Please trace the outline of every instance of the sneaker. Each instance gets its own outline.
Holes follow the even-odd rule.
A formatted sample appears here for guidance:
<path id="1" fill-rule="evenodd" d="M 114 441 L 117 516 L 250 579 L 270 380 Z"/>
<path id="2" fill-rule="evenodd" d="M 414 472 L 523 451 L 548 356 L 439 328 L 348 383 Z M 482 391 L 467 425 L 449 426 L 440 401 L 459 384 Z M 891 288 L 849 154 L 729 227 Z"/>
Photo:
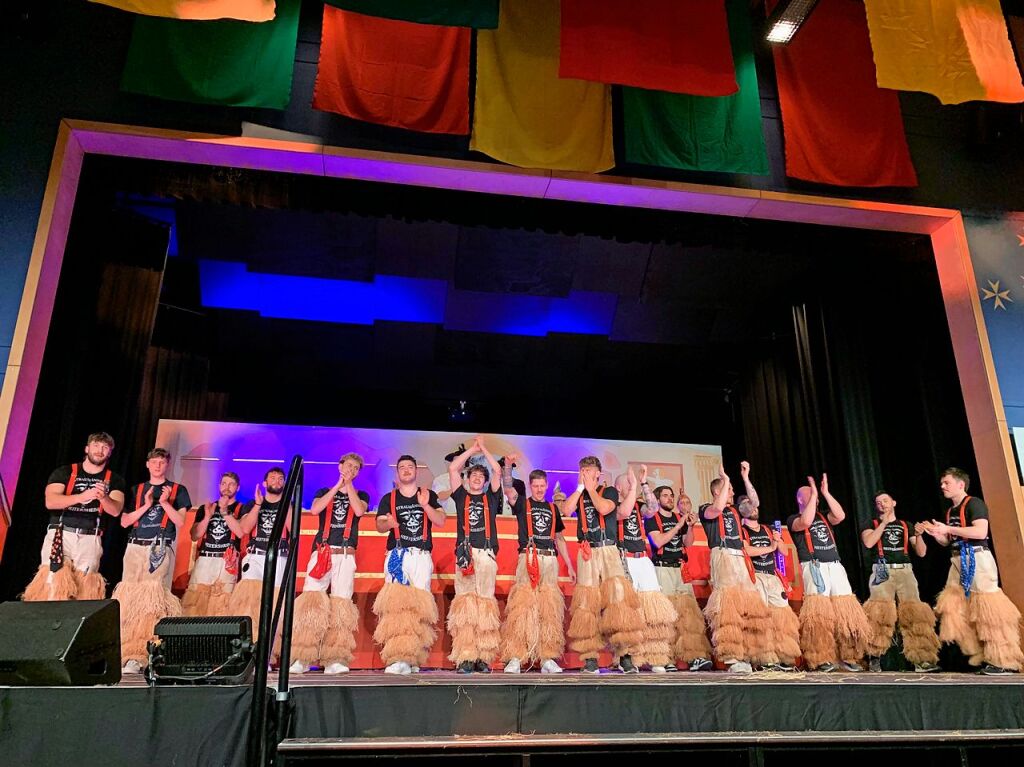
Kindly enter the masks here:
<path id="1" fill-rule="evenodd" d="M 868 668 L 869 672 L 882 672 L 881 661 L 880 657 L 869 657 L 869 663 Z"/>
<path id="2" fill-rule="evenodd" d="M 330 663 L 324 670 L 324 675 L 335 675 L 349 672 L 349 667 L 341 663 Z"/>
<path id="3" fill-rule="evenodd" d="M 776 664 L 776 670 L 783 672 L 791 672 L 796 671 L 796 665 L 790 664 L 783 662 L 779 662 L 781 663 Z"/>
<path id="4" fill-rule="evenodd" d="M 781 671 L 780 665 L 776 663 L 770 663 L 757 667 L 755 670 L 759 672 L 764 671 L 766 672 Z"/>
<path id="5" fill-rule="evenodd" d="M 840 661 L 839 666 L 843 670 L 848 672 L 855 673 L 863 672 L 863 667 L 858 664 L 844 661 Z"/>
<path id="6" fill-rule="evenodd" d="M 138 674 L 142 673 L 142 668 L 140 663 L 135 660 L 128 660 L 124 665 L 122 671 L 129 674 Z"/>
<path id="7" fill-rule="evenodd" d="M 986 675 L 1006 675 L 1016 673 L 1014 670 L 997 666 L 987 663 L 981 668 L 980 673 Z"/>
<path id="8" fill-rule="evenodd" d="M 835 665 L 830 662 L 827 662 L 820 665 L 813 669 L 815 672 L 824 673 L 830 673 L 835 671 Z"/>
<path id="9" fill-rule="evenodd" d="M 479 673 L 490 674 L 491 672 L 491 668 L 488 663 L 481 660 L 477 660 L 475 664 L 475 671 Z"/>
<path id="10" fill-rule="evenodd" d="M 411 668 L 408 663 L 401 661 L 396 661 L 385 668 L 384 673 L 393 674 L 406 675 L 411 672 Z"/>
<path id="11" fill-rule="evenodd" d="M 552 659 L 543 660 L 541 667 L 541 674 L 555 674 L 562 673 L 563 669 Z"/>
<path id="12" fill-rule="evenodd" d="M 297 661 L 293 662 L 289 668 L 289 672 L 293 674 L 304 674 L 308 672 L 310 667 L 306 664 L 301 661 L 295 660 Z"/>
<path id="13" fill-rule="evenodd" d="M 678 668 L 674 663 L 669 663 L 664 666 L 666 672 L 671 673 L 678 672 Z"/>
<path id="14" fill-rule="evenodd" d="M 622 655 L 619 660 L 618 668 L 622 673 L 629 674 L 638 673 L 638 670 L 629 655 Z"/>
<path id="15" fill-rule="evenodd" d="M 474 672 L 474 661 L 464 661 L 459 664 L 456 670 L 456 673 L 461 674 L 470 674 Z"/>
<path id="16" fill-rule="evenodd" d="M 419 673 L 421 669 L 420 670 L 420 666 L 416 665 L 410 665 L 409 669 L 410 667 L 409 673 Z"/>
<path id="17" fill-rule="evenodd" d="M 691 662 L 688 670 L 692 672 L 709 671 L 714 668 L 714 663 L 710 659 L 704 658 L 697 658 Z"/>
<path id="18" fill-rule="evenodd" d="M 504 665 L 504 673 L 513 674 L 517 674 L 521 673 L 521 661 L 517 658 L 513 658 Z"/>
<path id="19" fill-rule="evenodd" d="M 651 672 L 657 674 L 663 674 L 667 673 L 666 666 L 660 665 L 651 666 Z"/>
<path id="20" fill-rule="evenodd" d="M 748 673 L 752 672 L 752 667 L 750 663 L 742 661 L 736 661 L 728 666 L 728 671 L 732 673 Z"/>
<path id="21" fill-rule="evenodd" d="M 599 674 L 600 670 L 597 659 L 590 658 L 585 660 L 584 666 L 581 670 L 581 673 Z"/>
<path id="22" fill-rule="evenodd" d="M 939 665 L 928 662 L 917 664 L 914 665 L 914 671 L 920 673 L 926 673 L 937 672 L 941 670 Z"/>

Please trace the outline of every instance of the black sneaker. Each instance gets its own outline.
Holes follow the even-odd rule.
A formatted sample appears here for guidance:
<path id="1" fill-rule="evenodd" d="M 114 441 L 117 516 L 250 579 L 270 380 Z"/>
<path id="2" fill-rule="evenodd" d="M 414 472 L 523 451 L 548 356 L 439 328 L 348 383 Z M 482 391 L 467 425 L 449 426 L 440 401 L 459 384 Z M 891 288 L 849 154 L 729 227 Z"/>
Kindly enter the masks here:
<path id="1" fill-rule="evenodd" d="M 979 672 L 984 675 L 1006 675 L 1016 673 L 1014 670 L 996 666 L 996 665 L 985 663 Z"/>
<path id="2" fill-rule="evenodd" d="M 475 671 L 479 673 L 489 674 L 491 671 L 489 664 L 481 660 L 477 660 L 475 666 Z"/>
<path id="3" fill-rule="evenodd" d="M 618 668 L 622 673 L 629 674 L 634 674 L 639 672 L 629 655 L 624 655 L 620 657 Z"/>
<path id="4" fill-rule="evenodd" d="M 816 672 L 825 673 L 829 673 L 835 671 L 835 665 L 829 661 L 818 666 L 813 670 Z"/>
<path id="5" fill-rule="evenodd" d="M 881 658 L 873 656 L 869 658 L 869 672 L 881 672 Z"/>
<path id="6" fill-rule="evenodd" d="M 714 668 L 714 663 L 710 659 L 704 658 L 697 658 L 691 662 L 688 670 L 692 672 L 709 671 Z"/>
<path id="7" fill-rule="evenodd" d="M 581 669 L 581 673 L 599 674 L 600 670 L 597 659 L 590 658 L 585 660 L 584 668 Z"/>
<path id="8" fill-rule="evenodd" d="M 463 661 L 457 668 L 457 673 L 462 674 L 468 674 L 473 673 L 474 669 L 474 663 L 471 661 Z"/>
<path id="9" fill-rule="evenodd" d="M 674 663 L 669 663 L 664 665 L 665 671 L 670 673 L 674 672 L 678 672 L 678 668 Z"/>
<path id="10" fill-rule="evenodd" d="M 796 666 L 794 665 L 783 662 L 779 662 L 781 663 L 776 664 L 776 670 L 783 672 L 792 672 L 796 670 Z"/>

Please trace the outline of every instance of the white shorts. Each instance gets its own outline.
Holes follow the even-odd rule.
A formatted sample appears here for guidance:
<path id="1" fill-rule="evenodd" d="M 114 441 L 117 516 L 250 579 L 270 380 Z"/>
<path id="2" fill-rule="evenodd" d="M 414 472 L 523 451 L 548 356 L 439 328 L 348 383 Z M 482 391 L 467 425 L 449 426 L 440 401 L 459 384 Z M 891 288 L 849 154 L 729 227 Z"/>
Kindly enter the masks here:
<path id="1" fill-rule="evenodd" d="M 237 576 L 229 574 L 226 570 L 224 556 L 197 556 L 190 577 L 189 587 L 202 585 L 207 586 L 222 584 L 224 592 L 231 592 L 237 580 Z"/>
<path id="2" fill-rule="evenodd" d="M 319 579 L 313 578 L 310 574 L 316 566 L 318 559 L 318 551 L 315 545 L 307 566 L 307 572 L 302 591 L 307 592 L 318 592 L 329 591 L 331 596 L 351 599 L 354 592 L 354 577 L 356 570 L 356 563 L 354 554 L 341 554 L 341 547 L 332 547 L 331 560 L 331 568 Z"/>
<path id="3" fill-rule="evenodd" d="M 818 571 L 823 583 L 823 589 L 815 584 L 813 573 L 813 562 L 800 562 L 803 583 L 803 587 L 805 596 L 811 596 L 819 594 L 826 596 L 844 596 L 853 594 L 846 571 L 841 562 L 833 562 L 819 563 Z"/>
<path id="4" fill-rule="evenodd" d="M 636 592 L 660 591 L 661 590 L 654 564 L 649 557 L 642 557 L 638 558 L 626 557 L 625 562 L 629 577 Z"/>
<path id="5" fill-rule="evenodd" d="M 80 534 L 64 528 L 62 535 L 64 558 L 73 561 L 75 569 L 82 574 L 87 574 L 98 571 L 103 551 L 102 546 L 102 539 L 101 535 Z M 54 536 L 56 531 L 52 528 L 47 530 L 41 549 L 41 565 L 48 565 Z"/>
<path id="6" fill-rule="evenodd" d="M 430 590 L 433 571 L 432 553 L 418 548 L 406 548 L 402 566 L 403 573 L 409 584 L 417 588 L 428 591 Z M 384 564 L 385 584 L 395 580 L 390 575 L 387 566 L 391 556 L 398 550 L 394 549 L 387 553 Z"/>
<path id="7" fill-rule="evenodd" d="M 266 554 L 258 553 L 247 553 L 242 563 L 240 580 L 255 580 L 262 581 L 264 577 Z M 279 552 L 276 567 L 275 587 L 280 587 L 284 578 L 287 562 L 287 558 L 283 552 Z"/>

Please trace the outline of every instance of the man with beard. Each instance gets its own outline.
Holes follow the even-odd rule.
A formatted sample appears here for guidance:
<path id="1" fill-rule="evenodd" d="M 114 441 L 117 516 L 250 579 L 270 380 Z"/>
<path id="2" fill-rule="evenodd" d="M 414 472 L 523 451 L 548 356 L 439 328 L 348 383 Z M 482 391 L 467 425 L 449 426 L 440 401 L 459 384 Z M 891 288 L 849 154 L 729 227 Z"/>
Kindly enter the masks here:
<path id="1" fill-rule="evenodd" d="M 618 514 L 623 509 L 627 517 L 634 506 L 636 489 L 635 480 L 622 502 L 616 489 L 600 486 L 601 462 L 596 456 L 587 456 L 579 460 L 579 475 L 577 488 L 565 499 L 563 511 L 576 510 L 578 515 L 578 540 L 577 583 L 570 608 L 570 623 L 568 634 L 571 649 L 579 654 L 584 663 L 583 673 L 599 674 L 598 653 L 608 644 L 619 659 L 619 669 L 625 673 L 637 672 L 629 654 L 643 641 L 643 618 L 636 593 L 627 579 L 616 545 Z"/>
<path id="2" fill-rule="evenodd" d="M 734 492 L 729 476 L 720 467 L 720 475 L 709 484 L 714 501 L 701 509 L 700 516 L 711 552 L 710 577 L 713 590 L 704 611 L 712 630 L 712 641 L 717 657 L 734 672 L 750 672 L 755 659 L 763 655 L 768 641 L 769 617 L 767 609 L 758 595 L 753 567 L 744 550 L 740 515 L 734 504 Z M 749 479 L 750 463 L 741 462 L 741 472 L 748 498 L 754 506 L 758 505 L 757 493 Z"/>
<path id="3" fill-rule="evenodd" d="M 699 523 L 690 498 L 684 494 L 680 497 L 682 513 L 676 509 L 676 501 L 673 490 L 667 485 L 658 486 L 652 493 L 648 483 L 641 482 L 641 488 L 647 508 L 656 508 L 657 512 L 645 518 L 645 528 L 650 545 L 650 555 L 661 591 L 669 599 L 677 614 L 671 640 L 671 654 L 673 659 L 680 660 L 692 671 L 704 671 L 712 669 L 711 652 L 704 616 L 696 600 L 692 585 L 682 579 L 682 565 L 686 558 L 686 547 L 692 546 L 695 526 Z M 666 665 L 668 671 L 679 670 L 673 662 Z"/>
<path id="4" fill-rule="evenodd" d="M 243 535 L 250 536 L 247 548 L 242 564 L 240 580 L 232 591 L 228 608 L 231 615 L 249 616 L 252 621 L 254 639 L 258 639 L 259 614 L 267 551 L 270 538 L 278 513 L 288 513 L 282 508 L 282 497 L 285 481 L 285 471 L 279 467 L 273 467 L 266 472 L 262 485 L 257 485 L 254 491 L 254 499 L 244 507 L 240 525 Z M 290 516 L 286 516 L 274 575 L 275 593 L 282 583 L 286 570 L 288 550 L 288 535 L 290 527 Z"/>
<path id="5" fill-rule="evenodd" d="M 147 454 L 148 481 L 135 486 L 129 496 L 134 499 L 133 510 L 124 512 L 120 517 L 121 525 L 131 529 L 124 556 L 122 580 L 111 595 L 120 602 L 122 659 L 126 673 L 138 673 L 148 660 L 147 644 L 152 639 L 156 622 L 165 617 L 175 617 L 181 614 L 181 602 L 171 592 L 174 569 L 176 531 L 185 523 L 185 513 L 192 505 L 187 489 L 182 485 L 170 481 L 166 475 L 172 455 L 162 448 L 155 448 Z"/>
<path id="6" fill-rule="evenodd" d="M 102 523 L 104 516 L 119 517 L 124 503 L 125 481 L 121 476 L 111 471 L 108 466 L 114 443 L 113 438 L 104 431 L 88 435 L 83 461 L 59 467 L 50 474 L 45 490 L 45 505 L 51 516 L 41 550 L 41 566 L 21 597 L 26 601 L 39 601 L 81 599 L 103 599 L 106 595 L 106 583 L 99 571 L 102 548 Z"/>
<path id="7" fill-rule="evenodd" d="M 620 506 L 617 515 L 616 541 L 630 581 L 636 594 L 643 620 L 641 642 L 634 648 L 629 658 L 635 668 L 649 667 L 653 673 L 665 673 L 672 658 L 671 646 L 677 614 L 670 600 L 662 593 L 650 553 L 644 520 L 657 514 L 657 505 L 648 486 L 646 465 L 640 465 L 640 487 L 644 491 L 645 503 L 635 502 L 629 507 Z M 616 487 L 621 496 L 637 497 L 637 477 L 631 470 L 617 479 Z M 620 664 L 625 666 L 625 658 L 620 658 Z"/>
<path id="8" fill-rule="evenodd" d="M 456 546 L 455 595 L 448 614 L 447 625 L 452 637 L 452 649 L 449 659 L 456 664 L 458 673 L 489 672 L 500 645 L 500 612 L 494 595 L 497 572 L 498 533 L 496 519 L 504 500 L 501 490 L 501 469 L 493 455 L 487 450 L 482 437 L 478 436 L 470 447 L 456 457 L 449 465 L 450 484 L 454 489 L 451 496 L 456 508 Z M 469 469 L 464 484 L 461 471 L 475 453 L 483 456 L 490 468 L 475 463 Z"/>
<path id="9" fill-rule="evenodd" d="M 925 557 L 926 545 L 923 535 L 911 530 L 906 522 L 898 519 L 895 514 L 896 501 L 885 490 L 875 493 L 874 503 L 877 515 L 861 533 L 863 545 L 876 554 L 869 585 L 870 596 L 863 606 L 871 625 L 871 635 L 868 641 L 869 671 L 881 672 L 881 658 L 892 645 L 897 619 L 902 638 L 903 654 L 919 673 L 938 671 L 938 652 L 940 643 L 935 630 L 936 618 L 932 608 L 920 599 L 918 584 L 912 568 L 909 551 L 912 546 L 916 556 Z"/>
<path id="10" fill-rule="evenodd" d="M 308 565 L 302 593 L 296 598 L 293 629 L 293 656 L 292 673 L 308 672 L 311 665 L 320 663 L 328 676 L 348 672 L 356 642 L 355 635 L 358 622 L 358 612 L 353 600 L 359 521 L 368 508 L 369 498 L 367 492 L 354 490 L 353 482 L 363 466 L 363 458 L 355 453 L 347 453 L 338 461 L 339 477 L 333 487 L 319 489 L 310 511 L 319 514 L 319 526 Z"/>
<path id="11" fill-rule="evenodd" d="M 845 520 L 845 510 L 829 491 L 827 475 L 823 474 L 821 480 L 821 495 L 828 507 L 827 517 L 819 511 L 819 492 L 813 477 L 808 477 L 808 485 L 799 488 L 797 494 L 798 512 L 786 519 L 800 562 L 804 594 L 800 615 L 801 637 L 800 644 L 809 669 L 819 671 L 833 671 L 837 661 L 842 669 L 852 672 L 863 671 L 859 663 L 866 651 L 868 638 L 871 634 L 869 622 L 851 587 L 836 546 L 833 526 Z"/>
<path id="12" fill-rule="evenodd" d="M 741 530 L 744 541 L 744 550 L 753 567 L 756 588 L 769 613 L 770 627 L 762 654 L 753 661 L 763 668 L 771 670 L 793 671 L 801 652 L 799 642 L 799 620 L 788 602 L 789 585 L 777 568 L 776 553 L 782 544 L 782 536 L 759 522 L 759 508 L 755 506 L 748 496 L 739 496 L 738 509 L 742 518 Z"/>
<path id="13" fill-rule="evenodd" d="M 502 479 L 506 496 L 517 519 L 519 551 L 515 580 L 508 597 L 505 622 L 502 627 L 502 657 L 505 663 L 504 673 L 520 673 L 523 663 L 539 663 L 542 674 L 561 673 L 562 669 L 555 660 L 563 654 L 565 645 L 564 622 L 565 600 L 558 583 L 558 554 L 564 560 L 571 580 L 575 583 L 576 575 L 563 533 L 564 524 L 556 504 L 546 501 L 547 473 L 537 468 L 529 473 L 530 496 L 519 494 L 510 471 L 518 456 L 505 456 Z"/>
<path id="14" fill-rule="evenodd" d="M 431 590 L 433 563 L 431 554 L 433 527 L 444 527 L 445 515 L 436 495 L 430 488 L 417 486 L 418 463 L 412 455 L 401 455 L 396 464 L 397 483 L 395 489 L 381 498 L 377 509 L 376 528 L 379 533 L 388 532 L 387 553 L 384 564 L 385 582 L 374 602 L 373 611 L 379 620 L 373 637 L 380 646 L 380 654 L 386 665 L 385 673 L 405 675 L 416 672 L 425 661 L 436 638 L 437 606 Z"/>
<path id="15" fill-rule="evenodd" d="M 951 565 L 946 583 L 938 598 L 935 611 L 939 616 L 941 641 L 956 643 L 974 666 L 982 666 L 982 674 L 999 675 L 1020 671 L 1024 663 L 1019 626 L 1020 614 L 1017 608 L 1000 589 L 998 569 L 989 544 L 989 519 L 987 507 L 982 499 L 967 495 L 970 479 L 963 469 L 950 467 L 940 476 L 940 488 L 943 496 L 952 503 L 946 512 L 944 523 L 934 519 L 915 526 L 916 532 L 930 534 L 940 545 L 953 547 Z"/>
<path id="16" fill-rule="evenodd" d="M 182 598 L 183 614 L 198 616 L 225 615 L 230 596 L 237 581 L 240 561 L 240 543 L 243 536 L 240 518 L 243 505 L 236 497 L 240 484 L 238 474 L 226 471 L 220 478 L 218 499 L 198 507 L 190 533 L 192 540 L 198 542 L 195 561 L 188 588 Z"/>

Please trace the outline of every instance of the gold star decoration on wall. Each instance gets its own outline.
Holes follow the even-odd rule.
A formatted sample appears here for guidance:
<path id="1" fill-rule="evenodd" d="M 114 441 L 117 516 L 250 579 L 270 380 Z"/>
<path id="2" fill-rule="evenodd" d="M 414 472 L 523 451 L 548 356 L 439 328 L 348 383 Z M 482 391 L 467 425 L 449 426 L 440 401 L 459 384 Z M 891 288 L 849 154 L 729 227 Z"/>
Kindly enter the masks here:
<path id="1" fill-rule="evenodd" d="M 1006 309 L 1005 302 L 1013 303 L 1013 299 L 1009 297 L 1009 289 L 1001 290 L 1000 280 L 993 281 L 988 280 L 989 289 L 982 288 L 983 294 L 983 300 L 992 300 L 995 309 Z"/>

